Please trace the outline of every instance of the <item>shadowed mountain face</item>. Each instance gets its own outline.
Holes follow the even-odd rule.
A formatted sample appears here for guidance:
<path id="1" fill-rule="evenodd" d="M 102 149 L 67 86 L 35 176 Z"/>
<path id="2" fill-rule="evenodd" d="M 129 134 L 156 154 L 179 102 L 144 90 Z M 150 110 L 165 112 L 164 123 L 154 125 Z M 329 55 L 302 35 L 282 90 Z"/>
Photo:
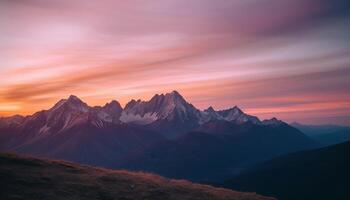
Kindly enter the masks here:
<path id="1" fill-rule="evenodd" d="M 115 162 L 119 162 L 124 155 L 131 150 L 143 148 L 152 143 L 162 140 L 162 136 L 155 132 L 125 125 L 106 125 L 102 128 L 98 128 L 90 124 L 81 124 L 80 126 L 76 126 L 64 132 L 44 137 L 35 138 L 34 140 L 30 140 L 16 147 L 13 151 L 20 153 L 28 153 L 35 155 L 69 160 L 92 165 L 108 167 L 113 167 Z"/>
<path id="2" fill-rule="evenodd" d="M 31 116 L 22 118 L 20 122 L 15 124 L 8 122 L 7 125 L 0 128 L 0 150 L 7 151 L 12 151 L 20 153 L 70 160 L 86 164 L 110 167 L 129 151 L 146 146 L 150 144 L 165 139 L 159 133 L 123 123 L 119 120 L 122 110 L 118 102 L 114 101 L 102 107 L 90 107 L 75 96 L 71 96 L 67 99 L 61 100 L 53 107 L 46 111 L 41 111 Z"/>
<path id="3" fill-rule="evenodd" d="M 117 101 L 113 101 L 103 106 L 90 107 L 76 96 L 71 96 L 56 103 L 51 109 L 38 112 L 30 116 L 17 116 L 0 119 L 0 150 L 69 160 L 81 163 L 112 168 L 118 167 L 156 172 L 169 177 L 184 178 L 199 181 L 208 181 L 219 180 L 236 174 L 245 168 L 260 161 L 266 160 L 279 155 L 316 147 L 315 143 L 296 129 L 281 121 L 274 118 L 269 120 L 260 121 L 257 117 L 246 114 L 236 106 L 226 110 L 216 111 L 211 107 L 202 111 L 189 104 L 177 91 L 165 94 L 155 95 L 150 101 L 132 100 L 123 109 Z"/>
<path id="4" fill-rule="evenodd" d="M 316 147 L 317 145 L 299 131 L 285 124 L 271 126 L 248 123 L 238 125 L 225 121 L 211 121 L 201 126 L 194 132 L 190 132 L 176 140 L 160 142 L 146 149 L 135 151 L 130 154 L 117 166 L 130 169 L 152 171 L 168 177 L 172 177 L 183 178 L 198 181 L 218 181 L 223 180 L 238 173 L 243 169 L 256 163 L 262 161 L 284 154 L 296 151 L 302 149 Z"/>
<path id="5" fill-rule="evenodd" d="M 176 200 L 180 199 L 185 200 L 207 200 L 273 200 L 274 198 L 265 197 L 252 193 L 245 193 L 237 192 L 226 189 L 215 188 L 210 186 L 204 185 L 194 184 L 187 181 L 173 180 L 166 179 L 157 175 L 142 173 L 135 173 L 82 166 L 76 164 L 63 161 L 42 160 L 22 157 L 18 157 L 14 155 L 0 154 L 0 199 L 4 200 L 11 199 L 49 199 L 53 200 L 68 199 L 81 199 L 88 200 L 92 199 L 119 200 L 141 200 L 145 199 L 160 200 Z"/>
<path id="6" fill-rule="evenodd" d="M 327 200 L 331 199 L 346 200 L 350 198 L 349 192 L 350 166 L 350 142 L 348 142 L 314 150 L 308 151 L 304 151 L 289 155 L 280 157 L 258 165 L 251 169 L 246 171 L 237 177 L 230 180 L 224 184 L 226 187 L 238 189 L 244 191 L 254 191 L 261 194 L 274 196 L 281 200 L 309 199 L 310 200 Z"/>

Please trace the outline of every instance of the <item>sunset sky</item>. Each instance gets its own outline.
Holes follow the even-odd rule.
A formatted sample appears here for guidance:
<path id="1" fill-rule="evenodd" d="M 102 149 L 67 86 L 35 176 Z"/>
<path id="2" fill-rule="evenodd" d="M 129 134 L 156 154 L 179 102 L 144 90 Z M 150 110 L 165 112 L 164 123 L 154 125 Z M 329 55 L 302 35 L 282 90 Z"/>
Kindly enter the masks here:
<path id="1" fill-rule="evenodd" d="M 216 109 L 223 109 L 237 105 L 249 114 L 256 115 L 262 119 L 276 117 L 289 122 L 296 121 L 309 124 L 335 124 L 350 125 L 350 6 L 347 0 L 173 0 L 113 0 L 94 1 L 80 0 L 0 0 L 0 117 L 16 114 L 31 114 L 36 111 L 49 108 L 60 99 L 75 94 L 90 105 L 101 105 L 113 99 L 117 100 L 123 105 L 133 98 L 147 100 L 156 93 L 162 93 L 177 90 L 190 102 L 201 110 L 211 105 Z"/>

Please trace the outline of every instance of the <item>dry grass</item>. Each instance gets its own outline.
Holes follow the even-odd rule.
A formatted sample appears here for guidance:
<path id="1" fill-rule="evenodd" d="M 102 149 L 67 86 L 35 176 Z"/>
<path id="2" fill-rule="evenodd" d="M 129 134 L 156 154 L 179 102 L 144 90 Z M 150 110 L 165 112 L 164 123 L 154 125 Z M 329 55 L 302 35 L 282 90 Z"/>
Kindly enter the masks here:
<path id="1" fill-rule="evenodd" d="M 194 200 L 269 200 L 274 198 L 268 198 L 252 193 L 243 193 L 221 188 L 216 188 L 207 185 L 195 184 L 185 180 L 175 180 L 169 179 L 153 174 L 140 172 L 136 173 L 123 170 L 111 170 L 75 164 L 70 162 L 54 160 L 44 160 L 40 159 L 19 157 L 15 155 L 5 154 L 0 154 L 0 199 L 64 199 L 68 200 L 73 199 L 89 199 L 112 200 L 112 199 L 125 200 Z"/>

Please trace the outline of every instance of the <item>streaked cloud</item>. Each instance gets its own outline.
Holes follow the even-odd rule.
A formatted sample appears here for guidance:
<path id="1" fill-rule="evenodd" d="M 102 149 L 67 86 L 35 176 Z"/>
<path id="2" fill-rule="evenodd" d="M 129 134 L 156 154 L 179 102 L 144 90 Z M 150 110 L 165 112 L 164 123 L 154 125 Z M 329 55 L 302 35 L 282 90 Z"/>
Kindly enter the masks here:
<path id="1" fill-rule="evenodd" d="M 132 98 L 149 98 L 155 93 L 178 90 L 195 105 L 202 108 L 212 105 L 218 109 L 238 105 L 251 114 L 255 114 L 263 118 L 275 116 L 288 121 L 296 120 L 308 123 L 329 123 L 350 124 L 349 94 L 350 76 L 350 45 L 348 37 L 350 33 L 349 3 L 344 0 L 327 1 L 323 0 L 253 0 L 241 1 L 181 0 L 143 1 L 139 0 L 121 1 L 82 1 L 6 0 L 0 2 L 0 115 L 9 115 L 17 113 L 26 114 L 49 107 L 56 101 L 71 94 L 76 94 L 92 105 L 102 104 L 112 99 L 118 99 L 123 105 Z"/>

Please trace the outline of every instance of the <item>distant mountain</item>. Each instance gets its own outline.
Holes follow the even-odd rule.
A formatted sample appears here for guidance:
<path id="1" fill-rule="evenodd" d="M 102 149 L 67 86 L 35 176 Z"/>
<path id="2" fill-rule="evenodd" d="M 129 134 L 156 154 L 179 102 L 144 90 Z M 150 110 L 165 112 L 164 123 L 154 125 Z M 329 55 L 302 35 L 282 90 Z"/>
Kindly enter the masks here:
<path id="1" fill-rule="evenodd" d="M 201 111 L 185 100 L 176 90 L 170 93 L 153 96 L 149 101 L 133 100 L 126 105 L 121 115 L 120 119 L 122 122 L 143 125 L 153 130 L 155 130 L 161 133 L 166 137 L 171 139 L 176 138 L 200 126 L 200 125 L 212 120 L 223 120 L 241 124 L 246 122 L 261 123 L 257 117 L 246 114 L 236 106 L 226 110 L 216 111 L 211 107 L 203 111 Z"/>
<path id="2" fill-rule="evenodd" d="M 119 117 L 121 115 L 122 109 L 119 103 L 115 101 L 113 101 L 103 107 L 90 107 L 76 96 L 71 95 L 68 99 L 63 99 L 56 103 L 53 107 L 48 110 L 44 110 L 27 117 L 17 116 L 4 118 L 0 121 L 6 121 L 0 128 L 16 128 L 26 137 L 31 136 L 48 135 L 66 131 L 75 126 L 83 124 L 90 124 L 99 127 L 109 124 L 120 124 Z"/>
<path id="3" fill-rule="evenodd" d="M 301 132 L 285 123 L 271 124 L 255 124 L 250 122 L 238 124 L 222 120 L 208 122 L 202 125 L 193 132 L 190 132 L 176 140 L 168 141 L 162 141 L 151 146 L 146 149 L 141 149 L 134 151 L 127 155 L 123 161 L 116 166 L 134 170 L 144 170 L 154 172 L 169 177 L 183 178 L 201 182 L 220 181 L 237 174 L 242 170 L 260 161 L 267 160 L 280 155 L 305 149 L 316 148 L 317 144 L 307 137 Z"/>
<path id="4" fill-rule="evenodd" d="M 292 123 L 291 125 L 302 131 L 304 133 L 319 143 L 324 146 L 327 146 L 344 142 L 349 141 L 350 141 L 350 127 L 334 125 L 305 125 L 297 123 Z"/>
<path id="5" fill-rule="evenodd" d="M 81 163 L 112 168 L 118 167 L 156 172 L 169 177 L 184 178 L 199 181 L 221 180 L 229 175 L 234 175 L 257 162 L 269 159 L 276 156 L 306 149 L 314 148 L 318 145 L 298 130 L 275 118 L 261 121 L 256 117 L 246 114 L 236 106 L 223 110 L 217 111 L 210 107 L 203 111 L 196 108 L 185 100 L 178 92 L 173 92 L 154 96 L 148 101 L 132 100 L 123 109 L 117 101 L 112 101 L 102 106 L 91 107 L 75 96 L 60 100 L 50 109 L 41 111 L 29 116 L 15 116 L 0 119 L 0 151 L 8 151 L 69 160 Z"/>
<path id="6" fill-rule="evenodd" d="M 21 126 L 21 129 L 26 129 L 33 134 L 53 133 L 66 130 L 76 125 L 83 123 L 92 124 L 97 127 L 102 127 L 107 124 L 128 124 L 140 126 L 159 132 L 168 138 L 175 138 L 197 128 L 204 123 L 214 120 L 223 120 L 238 124 L 249 122 L 256 124 L 263 124 L 257 117 L 246 114 L 236 106 L 226 110 L 216 111 L 211 107 L 203 111 L 199 110 L 185 100 L 177 91 L 159 95 L 157 94 L 148 101 L 133 100 L 126 104 L 124 110 L 117 101 L 113 101 L 103 106 L 91 107 L 72 94 L 68 99 L 63 99 L 56 103 L 51 109 L 38 112 L 33 115 L 25 117 L 17 115 L 12 117 L 0 118 L 0 128 L 6 129 Z"/>
<path id="7" fill-rule="evenodd" d="M 0 199 L 4 200 L 13 199 L 48 199 L 52 200 L 75 199 L 83 199 L 88 200 L 99 199 L 108 200 L 106 199 L 135 200 L 147 199 L 158 200 L 175 200 L 179 199 L 188 200 L 192 199 L 211 200 L 273 200 L 274 198 L 263 197 L 254 193 L 248 193 L 236 192 L 231 190 L 196 184 L 187 181 L 179 180 L 171 180 L 152 174 L 140 173 L 136 173 L 83 166 L 69 162 L 38 159 L 5 154 L 0 154 Z"/>
<path id="8" fill-rule="evenodd" d="M 233 122 L 237 123 L 235 124 L 240 124 L 248 122 L 254 123 L 255 124 L 259 124 L 260 122 L 260 121 L 257 117 L 245 114 L 243 111 L 236 106 L 232 108 L 225 110 L 217 111 L 218 116 L 220 116 L 216 119 L 223 120 Z"/>
<path id="9" fill-rule="evenodd" d="M 258 165 L 242 173 L 241 175 L 226 182 L 224 186 L 237 189 L 243 191 L 254 191 L 261 194 L 274 196 L 281 200 L 293 200 L 297 199 L 320 200 L 327 200 L 331 199 L 344 200 L 350 199 L 349 187 L 350 173 L 350 142 L 339 144 L 315 150 L 299 152 L 297 153 L 276 158 L 272 160 Z"/>
<path id="10" fill-rule="evenodd" d="M 128 103 L 124 109 L 121 116 L 120 120 L 126 123 L 132 123 L 144 125 L 153 130 L 157 130 L 158 131 L 168 138 L 174 138 L 185 132 L 194 128 L 198 126 L 201 116 L 201 111 L 197 109 L 191 104 L 186 101 L 177 91 L 173 91 L 164 95 L 156 95 L 148 101 L 143 101 L 139 100 L 137 101 L 133 100 Z"/>
<path id="11" fill-rule="evenodd" d="M 109 103 L 102 107 L 90 107 L 75 96 L 71 96 L 67 99 L 64 99 L 55 104 L 51 109 L 38 112 L 31 116 L 20 118 L 21 122 L 6 117 L 5 121 L 14 121 L 8 122 L 6 126 L 0 127 L 0 150 L 5 151 L 9 151 L 53 158 L 65 159 L 87 164 L 109 167 L 127 152 L 150 144 L 165 139 L 160 134 L 153 131 L 137 127 L 122 123 L 119 119 L 122 109 L 119 103 L 115 101 Z"/>

